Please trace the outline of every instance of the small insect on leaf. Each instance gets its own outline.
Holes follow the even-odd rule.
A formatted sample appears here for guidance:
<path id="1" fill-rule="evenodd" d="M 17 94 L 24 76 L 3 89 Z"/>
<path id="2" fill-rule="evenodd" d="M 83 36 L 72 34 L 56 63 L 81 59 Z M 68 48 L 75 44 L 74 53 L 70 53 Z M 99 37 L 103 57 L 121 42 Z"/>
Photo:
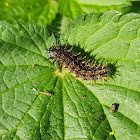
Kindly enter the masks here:
<path id="1" fill-rule="evenodd" d="M 49 92 L 44 92 L 38 91 L 34 88 L 32 89 L 38 93 L 41 93 L 47 95 L 47 96 L 51 96 L 53 94 Z"/>
<path id="2" fill-rule="evenodd" d="M 114 135 L 115 133 L 115 131 L 113 131 L 108 134 L 110 135 Z"/>
<path id="3" fill-rule="evenodd" d="M 119 104 L 118 103 L 114 103 L 111 105 L 110 112 L 112 113 L 116 112 L 118 110 Z"/>
<path id="4" fill-rule="evenodd" d="M 47 95 L 47 96 L 51 96 L 53 94 L 49 92 L 43 92 L 37 91 L 37 93 L 41 93 Z"/>

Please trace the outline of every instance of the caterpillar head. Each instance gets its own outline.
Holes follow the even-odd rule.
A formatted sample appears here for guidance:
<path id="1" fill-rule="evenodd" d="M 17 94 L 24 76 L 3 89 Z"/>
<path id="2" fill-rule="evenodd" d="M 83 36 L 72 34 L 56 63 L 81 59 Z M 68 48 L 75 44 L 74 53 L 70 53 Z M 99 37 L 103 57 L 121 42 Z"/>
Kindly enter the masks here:
<path id="1" fill-rule="evenodd" d="M 49 47 L 51 48 L 47 48 L 48 56 L 49 59 L 51 59 L 55 58 L 57 51 L 58 51 L 56 47 L 54 46 Z"/>

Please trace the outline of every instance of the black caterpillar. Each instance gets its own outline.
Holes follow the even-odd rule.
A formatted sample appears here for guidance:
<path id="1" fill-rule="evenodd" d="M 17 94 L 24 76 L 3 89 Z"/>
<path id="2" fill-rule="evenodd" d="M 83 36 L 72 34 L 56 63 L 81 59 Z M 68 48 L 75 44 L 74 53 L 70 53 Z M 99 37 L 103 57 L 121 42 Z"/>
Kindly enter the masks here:
<path id="1" fill-rule="evenodd" d="M 65 68 L 69 69 L 71 73 L 75 73 L 76 77 L 79 77 L 83 79 L 84 80 L 91 80 L 95 81 L 99 79 L 107 79 L 109 73 L 109 69 L 107 65 L 107 64 L 102 65 L 98 64 L 91 62 L 85 60 L 85 56 L 84 58 L 80 57 L 80 53 L 79 53 L 75 55 L 73 53 L 72 48 L 68 50 L 66 46 L 65 45 L 61 46 L 61 45 L 59 46 L 53 46 L 47 49 L 48 53 L 48 55 L 49 59 L 53 59 L 55 63 L 56 62 L 57 62 L 64 66 Z"/>

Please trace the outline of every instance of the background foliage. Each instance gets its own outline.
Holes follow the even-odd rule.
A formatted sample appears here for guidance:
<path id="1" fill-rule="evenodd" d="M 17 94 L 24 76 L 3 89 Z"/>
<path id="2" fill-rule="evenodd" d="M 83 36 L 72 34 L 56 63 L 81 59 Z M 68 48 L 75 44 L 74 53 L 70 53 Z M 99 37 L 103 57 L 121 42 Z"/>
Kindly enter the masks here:
<path id="1" fill-rule="evenodd" d="M 140 1 L 120 0 L 89 0 L 91 1 L 83 0 L 20 0 L 1 0 L 0 3 L 0 139 L 5 140 L 16 140 L 20 139 L 31 140 L 46 140 L 59 139 L 72 140 L 76 139 L 111 140 L 126 140 L 124 139 L 136 140 L 140 138 L 140 103 L 140 53 L 139 49 L 140 41 Z M 58 43 L 73 45 L 75 51 L 80 51 L 92 59 L 99 61 L 111 63 L 114 67 L 114 74 L 112 78 L 104 82 L 98 81 L 95 86 L 89 83 L 86 86 L 81 80 L 73 81 L 73 75 L 64 76 L 64 73 L 58 72 L 57 68 L 48 59 L 46 48 Z M 113 113 L 109 112 L 110 106 L 114 103 L 119 103 L 119 108 L 117 112 Z M 37 92 L 34 89 L 41 91 L 48 91 L 55 94 L 50 97 Z M 108 133 L 115 131 L 114 136 Z M 82 98 L 85 94 L 87 98 Z M 35 67 L 31 66 L 35 63 Z"/>

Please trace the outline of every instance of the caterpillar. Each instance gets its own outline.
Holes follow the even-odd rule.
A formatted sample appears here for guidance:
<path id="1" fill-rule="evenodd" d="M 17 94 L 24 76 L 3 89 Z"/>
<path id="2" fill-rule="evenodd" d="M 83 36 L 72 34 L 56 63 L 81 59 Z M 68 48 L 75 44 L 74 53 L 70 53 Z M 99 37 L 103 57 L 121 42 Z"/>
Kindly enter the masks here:
<path id="1" fill-rule="evenodd" d="M 48 53 L 48 58 L 53 60 L 66 68 L 70 70 L 70 73 L 74 73 L 76 77 L 79 77 L 83 79 L 84 80 L 91 80 L 95 81 L 99 79 L 106 79 L 106 81 L 109 74 L 109 70 L 110 71 L 107 65 L 107 64 L 102 65 L 100 64 L 93 63 L 93 61 L 91 62 L 85 60 L 85 57 L 81 57 L 80 54 L 81 53 L 75 54 L 74 55 L 73 48 L 69 49 L 64 45 L 61 45 L 57 46 L 52 46 L 47 49 Z"/>

